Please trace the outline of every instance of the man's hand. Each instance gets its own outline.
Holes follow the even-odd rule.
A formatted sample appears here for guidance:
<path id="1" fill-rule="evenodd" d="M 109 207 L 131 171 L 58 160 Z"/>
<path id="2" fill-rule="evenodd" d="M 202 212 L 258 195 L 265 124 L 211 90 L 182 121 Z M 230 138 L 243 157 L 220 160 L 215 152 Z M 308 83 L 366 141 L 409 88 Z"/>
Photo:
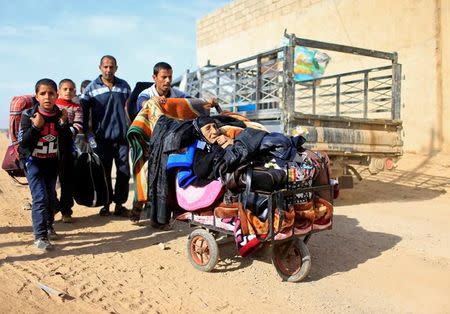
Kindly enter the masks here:
<path id="1" fill-rule="evenodd" d="M 156 99 L 157 103 L 158 101 L 158 104 L 162 105 L 166 103 L 167 102 L 167 98 L 164 96 L 155 96 L 154 99 Z"/>
<path id="2" fill-rule="evenodd" d="M 61 112 L 60 123 L 61 125 L 65 123 L 68 119 L 68 112 L 64 109 L 62 109 Z"/>
<path id="3" fill-rule="evenodd" d="M 216 106 L 217 104 L 217 99 L 212 97 L 207 99 L 205 104 L 203 106 L 204 109 L 207 110 L 208 110 Z"/>
<path id="4" fill-rule="evenodd" d="M 44 119 L 40 113 L 38 112 L 36 112 L 30 119 L 35 128 L 40 129 L 44 124 Z"/>

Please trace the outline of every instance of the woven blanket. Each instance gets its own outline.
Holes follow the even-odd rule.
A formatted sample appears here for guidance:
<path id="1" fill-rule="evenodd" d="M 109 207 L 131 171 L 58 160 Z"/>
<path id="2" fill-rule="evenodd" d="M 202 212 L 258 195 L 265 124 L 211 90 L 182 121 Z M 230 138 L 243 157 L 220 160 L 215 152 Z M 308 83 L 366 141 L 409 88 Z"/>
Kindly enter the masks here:
<path id="1" fill-rule="evenodd" d="M 148 199 L 147 190 L 148 192 L 147 176 L 149 149 L 149 141 L 153 130 L 159 118 L 163 115 L 180 120 L 188 120 L 193 119 L 201 115 L 209 115 L 209 111 L 203 108 L 206 102 L 205 100 L 193 98 L 168 98 L 166 104 L 160 105 L 155 99 L 151 99 L 145 102 L 141 110 L 133 121 L 127 133 L 127 138 L 131 148 L 131 152 L 133 179 L 134 201 L 138 203 L 145 203 Z"/>

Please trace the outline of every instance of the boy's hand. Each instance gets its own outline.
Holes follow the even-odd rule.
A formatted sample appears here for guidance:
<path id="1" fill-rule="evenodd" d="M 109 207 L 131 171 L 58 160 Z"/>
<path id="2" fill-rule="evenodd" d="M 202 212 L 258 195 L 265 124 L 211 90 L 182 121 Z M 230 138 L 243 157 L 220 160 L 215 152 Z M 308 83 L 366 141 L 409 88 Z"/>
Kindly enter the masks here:
<path id="1" fill-rule="evenodd" d="M 66 122 L 68 118 L 68 114 L 66 110 L 64 109 L 62 109 L 61 112 L 60 123 L 61 125 L 65 123 Z"/>
<path id="2" fill-rule="evenodd" d="M 44 124 L 44 119 L 40 113 L 36 112 L 30 119 L 32 122 L 35 128 L 40 129 Z"/>

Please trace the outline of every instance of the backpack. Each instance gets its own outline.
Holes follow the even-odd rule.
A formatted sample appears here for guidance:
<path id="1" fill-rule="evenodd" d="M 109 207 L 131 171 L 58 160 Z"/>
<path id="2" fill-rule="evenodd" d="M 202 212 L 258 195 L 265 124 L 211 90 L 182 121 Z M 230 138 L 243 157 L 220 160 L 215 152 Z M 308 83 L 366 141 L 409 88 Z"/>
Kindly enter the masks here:
<path id="1" fill-rule="evenodd" d="M 2 163 L 2 169 L 6 171 L 14 180 L 20 184 L 25 185 L 25 183 L 18 181 L 16 177 L 24 177 L 25 175 L 24 170 L 20 166 L 18 150 L 19 143 L 18 142 L 18 134 L 20 129 L 20 125 L 21 117 L 23 111 L 32 107 L 33 105 L 33 96 L 29 95 L 24 95 L 22 96 L 14 96 L 11 101 L 10 105 L 9 124 L 8 134 L 10 139 L 10 143 L 7 148 L 5 156 Z"/>
<path id="2" fill-rule="evenodd" d="M 75 188 L 73 194 L 74 199 L 77 204 L 89 207 L 95 207 L 107 205 L 109 200 L 109 192 L 107 184 L 105 172 L 100 158 L 90 149 L 86 152 L 82 152 L 76 159 L 74 165 L 74 184 Z"/>

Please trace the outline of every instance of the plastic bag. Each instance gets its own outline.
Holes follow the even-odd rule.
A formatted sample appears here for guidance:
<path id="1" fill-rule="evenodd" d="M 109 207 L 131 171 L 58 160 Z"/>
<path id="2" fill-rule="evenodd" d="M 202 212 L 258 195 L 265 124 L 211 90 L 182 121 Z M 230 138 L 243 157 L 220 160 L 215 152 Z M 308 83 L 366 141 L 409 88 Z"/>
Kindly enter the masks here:
<path id="1" fill-rule="evenodd" d="M 303 81 L 320 78 L 324 73 L 326 67 L 331 59 L 327 54 L 317 50 L 309 49 L 305 47 L 301 46 L 296 46 L 294 54 L 294 69 L 293 69 L 295 81 Z"/>

